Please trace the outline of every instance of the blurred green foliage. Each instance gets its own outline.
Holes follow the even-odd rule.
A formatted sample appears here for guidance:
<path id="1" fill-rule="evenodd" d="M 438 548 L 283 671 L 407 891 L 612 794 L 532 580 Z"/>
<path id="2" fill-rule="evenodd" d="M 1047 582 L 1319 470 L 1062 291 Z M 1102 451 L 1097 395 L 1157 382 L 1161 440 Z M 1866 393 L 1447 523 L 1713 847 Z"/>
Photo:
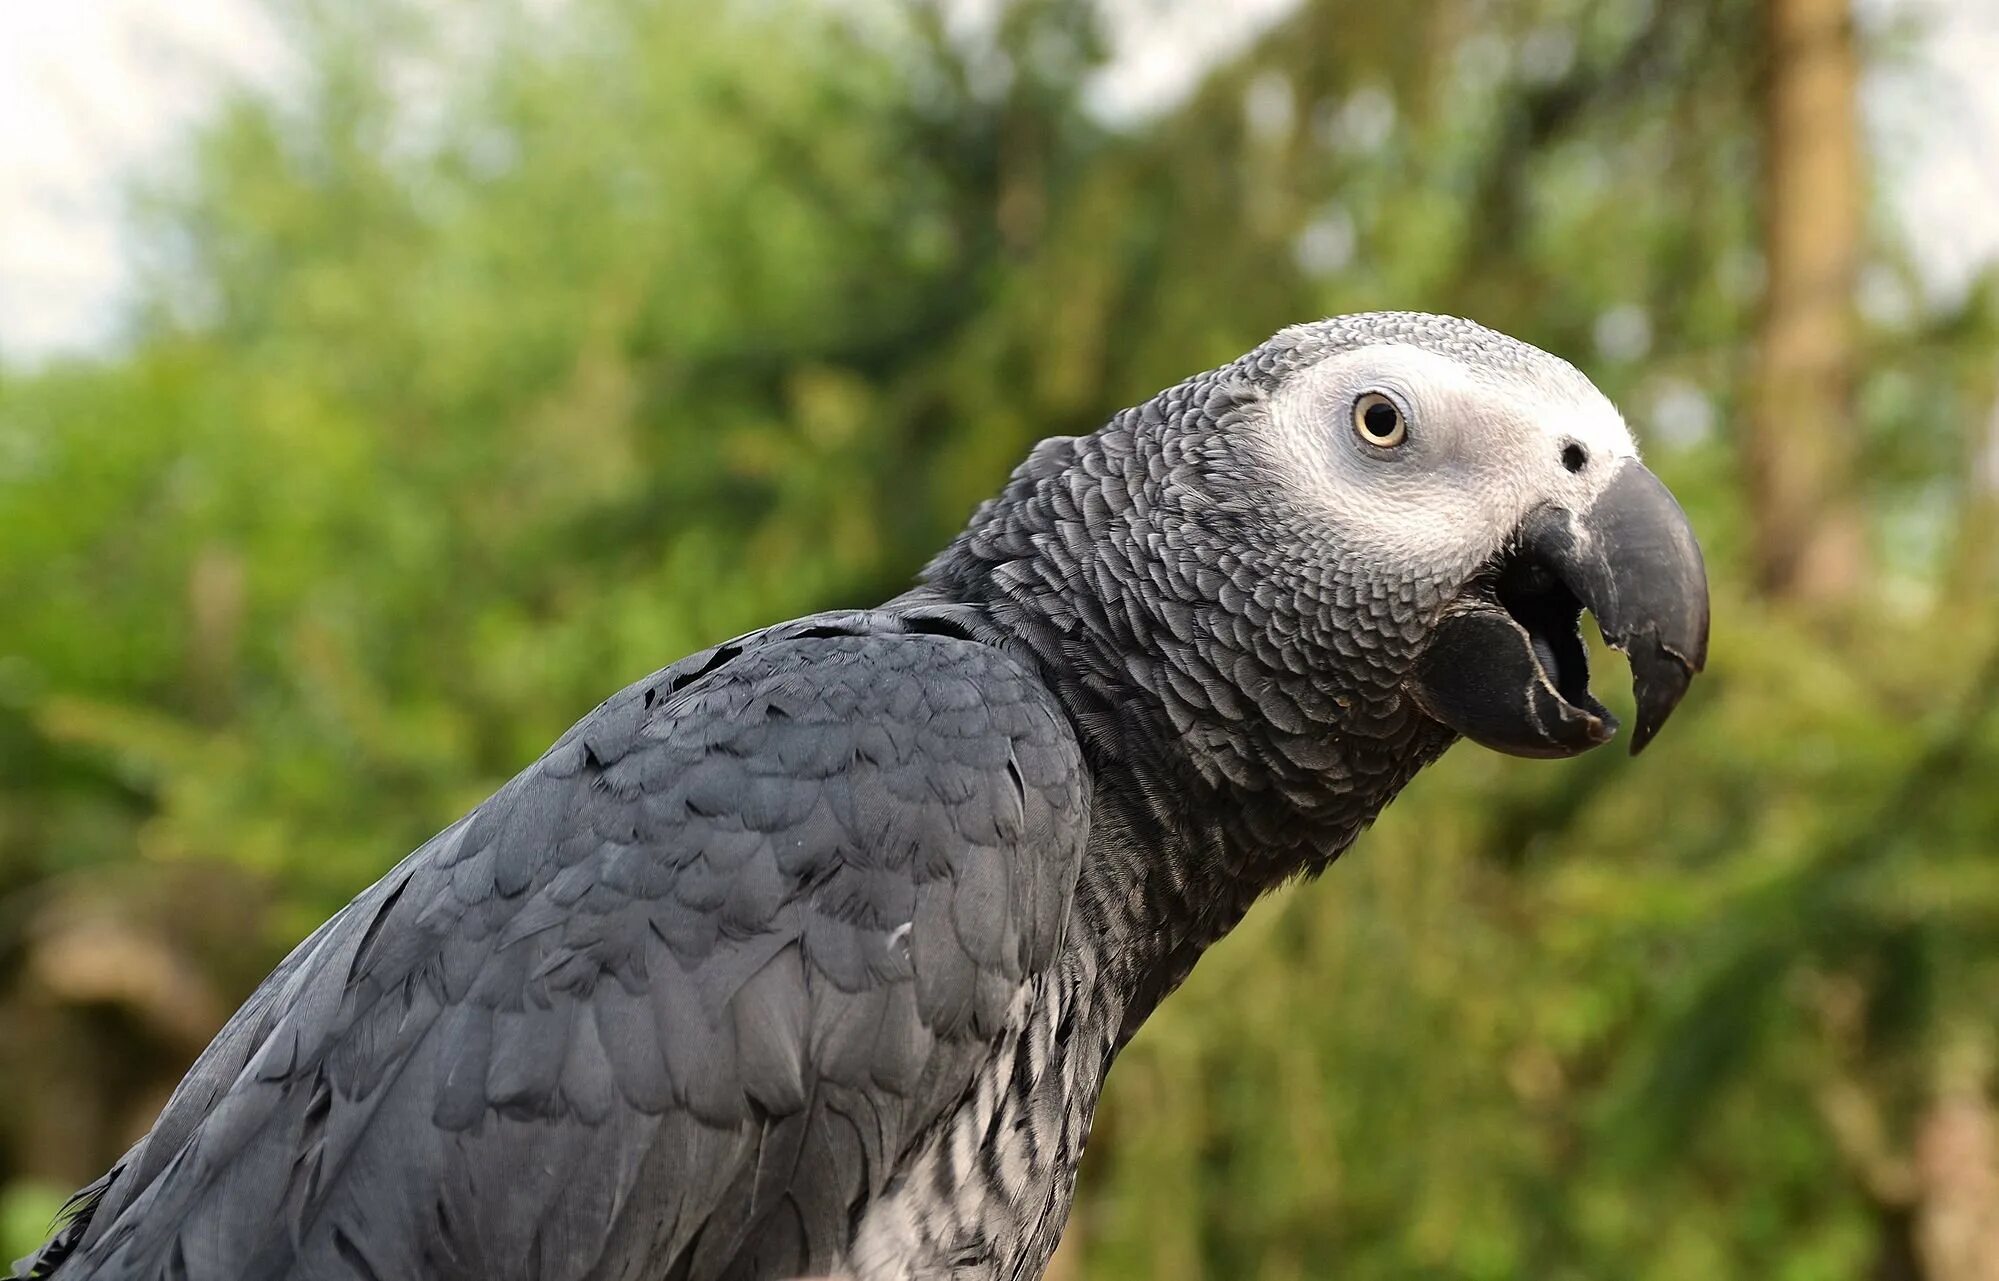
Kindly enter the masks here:
<path id="1" fill-rule="evenodd" d="M 1751 591 L 1737 441 L 1757 317 L 1759 5 L 1749 0 L 1433 0 L 1308 3 L 1160 116 L 1112 121 L 1090 107 L 1108 50 L 1088 6 L 1044 0 L 977 6 L 603 0 L 458 6 L 430 0 L 348 0 L 280 8 L 297 66 L 280 93 L 234 95 L 137 202 L 144 296 L 122 353 L 0 375 L 0 1216 L 0 1255 L 28 1248 L 63 1188 L 97 1174 L 145 1125 L 204 1038 L 291 943 L 619 685 L 716 638 L 815 608 L 871 602 L 897 591 L 1039 436 L 1073 432 L 1304 317 L 1379 306 L 1462 312 L 1577 359 L 1620 404 L 1703 532 L 1718 583 L 1713 668 L 1641 763 L 1607 752 L 1551 766 L 1454 751 L 1324 880 L 1261 906 L 1132 1046 L 1114 1077 L 1061 1267 L 1069 1277 L 1862 1277 L 1902 1259 L 1923 1184 L 1910 1154 L 1939 1098 L 1990 1098 L 1999 973 L 1999 733 L 1991 518 L 1971 469 L 1999 365 L 1988 293 L 1940 309 L 1913 289 L 1895 227 L 1869 245 L 1870 319 L 1855 380 L 1875 573 L 1850 610 L 1806 613 Z"/>

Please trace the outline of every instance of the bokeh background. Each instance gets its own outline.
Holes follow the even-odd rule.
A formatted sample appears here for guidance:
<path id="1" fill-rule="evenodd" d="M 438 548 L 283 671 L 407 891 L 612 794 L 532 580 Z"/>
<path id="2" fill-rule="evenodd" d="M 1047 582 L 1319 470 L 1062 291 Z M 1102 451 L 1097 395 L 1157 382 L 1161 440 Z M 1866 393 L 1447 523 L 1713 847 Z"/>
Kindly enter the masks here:
<path id="1" fill-rule="evenodd" d="M 0 1259 L 29 1248 L 65 1194 L 127 1146 L 222 1019 L 296 939 L 623 683 L 705 643 L 777 618 L 894 594 L 1039 436 L 1075 432 L 1300 318 L 1381 306 L 1462 312 L 1576 359 L 1616 400 L 1702 533 L 1717 587 L 1712 669 L 1649 754 L 1522 763 L 1459 747 L 1326 877 L 1263 904 L 1137 1039 L 1113 1076 L 1058 1278 L 1859 1278 L 1986 1281 L 1999 1276 L 1999 294 L 1999 136 L 1987 55 L 1999 49 L 1999 11 L 1982 0 L 1265 0 L 1245 5 L 1027 0 L 287 0 L 260 6 L 110 4 L 124 43 L 77 41 L 52 6 L 0 0 L 0 241 L 0 1196 Z M 116 218 L 32 190 L 93 147 L 116 158 Z"/>

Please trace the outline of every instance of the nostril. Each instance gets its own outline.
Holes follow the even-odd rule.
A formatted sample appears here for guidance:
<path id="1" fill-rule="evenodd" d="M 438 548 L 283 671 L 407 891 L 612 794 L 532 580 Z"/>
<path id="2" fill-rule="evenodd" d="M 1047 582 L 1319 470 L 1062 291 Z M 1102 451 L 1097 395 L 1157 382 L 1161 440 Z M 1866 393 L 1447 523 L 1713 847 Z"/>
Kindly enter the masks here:
<path id="1" fill-rule="evenodd" d="M 1573 441 L 1564 443 L 1561 453 L 1562 463 L 1570 473 L 1578 473 L 1584 469 L 1588 460 L 1587 453 L 1581 445 Z"/>

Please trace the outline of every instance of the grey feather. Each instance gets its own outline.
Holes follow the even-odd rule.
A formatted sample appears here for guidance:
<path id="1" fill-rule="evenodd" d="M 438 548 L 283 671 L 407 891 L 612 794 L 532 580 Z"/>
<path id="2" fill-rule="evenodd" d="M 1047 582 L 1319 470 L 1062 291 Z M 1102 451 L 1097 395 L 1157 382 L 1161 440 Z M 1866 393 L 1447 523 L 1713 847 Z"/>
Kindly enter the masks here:
<path id="1" fill-rule="evenodd" d="M 415 852 L 296 949 L 225 1026 L 140 1143 L 75 1202 L 74 1218 L 23 1272 L 56 1277 L 553 1281 L 754 1281 L 836 1272 L 860 1281 L 1037 1277 L 1059 1238 L 1102 1081 L 1121 1045 L 1259 894 L 1292 876 L 1322 870 L 1453 736 L 1405 694 L 1428 630 L 1504 533 L 1507 512 L 1467 521 L 1459 543 L 1397 560 L 1395 521 L 1370 526 L 1318 435 L 1311 381 L 1354 352 L 1418 353 L 1468 371 L 1480 394 L 1569 415 L 1628 451 L 1614 413 L 1568 365 L 1468 322 L 1393 312 L 1302 326 L 1119 415 L 1091 436 L 1045 440 L 908 593 L 878 610 L 815 615 L 693 654 L 612 696 L 484 804 Z"/>

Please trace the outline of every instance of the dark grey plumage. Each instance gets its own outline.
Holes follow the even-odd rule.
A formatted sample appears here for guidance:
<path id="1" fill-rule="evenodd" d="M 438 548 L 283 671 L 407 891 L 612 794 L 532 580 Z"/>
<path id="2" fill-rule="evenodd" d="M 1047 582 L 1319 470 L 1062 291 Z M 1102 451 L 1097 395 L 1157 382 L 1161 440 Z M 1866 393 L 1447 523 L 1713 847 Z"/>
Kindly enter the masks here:
<path id="1" fill-rule="evenodd" d="M 1290 376 L 1331 354 L 1366 344 L 1407 344 L 1493 369 L 1568 370 L 1543 354 L 1462 321 L 1387 314 L 1307 326 L 1121 414 L 1092 436 L 1045 441 L 908 594 L 877 610 L 823 615 L 763 630 L 678 662 L 611 698 L 485 804 L 414 853 L 292 953 L 218 1036 L 145 1138 L 80 1199 L 78 1216 L 27 1272 L 64 1278 L 491 1278 L 745 1281 L 839 1272 L 860 1280 L 1038 1277 L 1059 1236 L 1097 1096 L 1116 1050 L 1258 895 L 1289 876 L 1322 869 L 1454 734 L 1408 696 L 1411 665 L 1465 581 L 1440 569 L 1392 573 L 1353 555 L 1294 501 L 1246 427 Z"/>

